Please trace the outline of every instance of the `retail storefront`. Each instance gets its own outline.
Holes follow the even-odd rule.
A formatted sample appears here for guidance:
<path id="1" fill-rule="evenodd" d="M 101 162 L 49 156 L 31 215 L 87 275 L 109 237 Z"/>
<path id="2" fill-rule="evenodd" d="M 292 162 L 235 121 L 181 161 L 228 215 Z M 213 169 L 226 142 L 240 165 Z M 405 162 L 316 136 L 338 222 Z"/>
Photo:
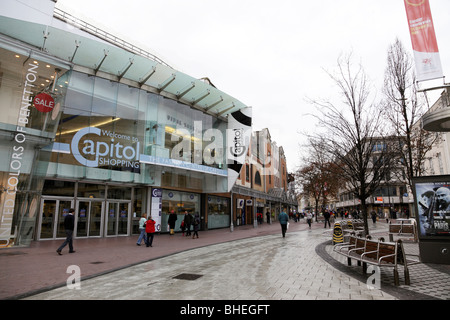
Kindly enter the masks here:
<path id="1" fill-rule="evenodd" d="M 238 101 L 210 85 L 174 70 L 161 62 L 146 58 L 95 38 L 72 26 L 68 28 L 63 18 L 54 19 L 54 1 L 38 0 L 35 9 L 50 14 L 44 20 L 52 19 L 51 25 L 21 20 L 7 16 L 0 16 L 0 113 L 0 152 L 8 160 L 0 162 L 1 203 L 0 247 L 15 245 L 27 245 L 34 240 L 57 239 L 65 236 L 62 221 L 70 208 L 75 208 L 75 234 L 77 238 L 120 236 L 136 234 L 138 220 L 142 214 L 156 215 L 161 233 L 167 231 L 167 217 L 172 209 L 179 215 L 177 230 L 185 211 L 202 216 L 204 227 L 213 228 L 230 226 L 230 199 L 209 194 L 228 192 L 228 177 L 225 158 L 227 121 L 226 115 L 246 107 Z M 24 7 L 20 1 L 8 0 L 10 6 L 20 8 Z M 8 14 L 13 15 L 21 10 L 13 10 Z"/>
<path id="2" fill-rule="evenodd" d="M 218 228 L 229 227 L 231 222 L 230 218 L 231 210 L 231 205 L 229 196 L 206 195 L 207 205 L 207 225 L 208 229 L 213 229 Z"/>

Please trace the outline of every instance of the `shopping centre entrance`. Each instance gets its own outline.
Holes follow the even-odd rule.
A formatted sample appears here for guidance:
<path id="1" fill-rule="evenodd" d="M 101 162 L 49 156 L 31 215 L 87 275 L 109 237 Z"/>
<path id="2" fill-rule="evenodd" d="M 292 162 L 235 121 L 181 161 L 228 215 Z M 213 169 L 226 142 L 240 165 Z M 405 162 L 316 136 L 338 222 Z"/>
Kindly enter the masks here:
<path id="1" fill-rule="evenodd" d="M 75 209 L 75 228 L 74 233 L 77 238 L 114 236 L 123 235 L 128 235 L 130 230 L 129 226 L 131 221 L 129 214 L 131 207 L 131 201 L 127 200 L 104 200 L 85 198 L 79 198 L 75 200 L 72 198 L 48 197 L 43 196 L 41 202 L 39 220 L 38 240 L 63 238 L 65 237 L 64 218 L 69 212 L 70 207 Z"/>

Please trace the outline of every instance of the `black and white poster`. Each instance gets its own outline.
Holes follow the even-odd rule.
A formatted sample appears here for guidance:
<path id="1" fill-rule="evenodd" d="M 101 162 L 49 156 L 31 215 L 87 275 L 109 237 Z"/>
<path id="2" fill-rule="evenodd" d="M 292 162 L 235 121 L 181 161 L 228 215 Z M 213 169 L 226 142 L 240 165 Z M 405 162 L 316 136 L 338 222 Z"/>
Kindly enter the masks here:
<path id="1" fill-rule="evenodd" d="M 438 176 L 442 178 L 434 177 L 430 177 L 430 181 L 424 181 L 427 179 L 423 177 L 420 180 L 415 182 L 415 186 L 417 217 L 419 237 L 424 238 L 433 237 L 446 238 L 450 239 L 450 231 L 449 227 L 450 221 L 450 176 Z"/>

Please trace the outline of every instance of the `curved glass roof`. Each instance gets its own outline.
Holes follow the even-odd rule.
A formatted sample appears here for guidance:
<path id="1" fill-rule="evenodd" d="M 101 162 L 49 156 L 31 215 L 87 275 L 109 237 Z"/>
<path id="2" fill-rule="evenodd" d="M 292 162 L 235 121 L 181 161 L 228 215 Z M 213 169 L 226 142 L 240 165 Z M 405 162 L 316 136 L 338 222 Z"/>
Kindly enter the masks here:
<path id="1" fill-rule="evenodd" d="M 94 73 L 100 77 L 104 72 L 117 81 L 126 83 L 149 91 L 156 92 L 162 95 L 193 107 L 215 116 L 224 116 L 247 106 L 238 100 L 214 87 L 209 83 L 175 70 L 158 58 L 136 47 L 86 23 L 77 20 L 61 11 L 55 11 L 55 15 L 62 27 L 61 28 L 0 16 L 0 33 L 22 42 L 31 46 L 31 52 L 23 52 L 30 56 L 44 52 L 48 55 L 55 57 L 74 68 L 87 68 L 87 73 Z M 86 33 L 80 36 L 80 30 Z"/>

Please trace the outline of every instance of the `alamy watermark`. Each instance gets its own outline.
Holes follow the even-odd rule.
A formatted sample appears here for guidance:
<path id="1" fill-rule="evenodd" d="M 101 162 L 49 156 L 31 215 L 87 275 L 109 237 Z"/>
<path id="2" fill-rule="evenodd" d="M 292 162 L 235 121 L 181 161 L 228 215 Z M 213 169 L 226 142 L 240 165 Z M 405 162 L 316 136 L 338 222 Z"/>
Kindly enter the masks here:
<path id="1" fill-rule="evenodd" d="M 371 265 L 367 267 L 367 273 L 370 274 L 366 282 L 367 288 L 370 290 L 378 289 L 379 291 L 381 288 L 381 274 L 380 267 Z"/>
<path id="2" fill-rule="evenodd" d="M 75 265 L 71 265 L 67 267 L 66 273 L 72 274 L 67 278 L 66 284 L 66 287 L 71 290 L 80 290 L 81 288 L 81 270 L 79 266 Z"/>

